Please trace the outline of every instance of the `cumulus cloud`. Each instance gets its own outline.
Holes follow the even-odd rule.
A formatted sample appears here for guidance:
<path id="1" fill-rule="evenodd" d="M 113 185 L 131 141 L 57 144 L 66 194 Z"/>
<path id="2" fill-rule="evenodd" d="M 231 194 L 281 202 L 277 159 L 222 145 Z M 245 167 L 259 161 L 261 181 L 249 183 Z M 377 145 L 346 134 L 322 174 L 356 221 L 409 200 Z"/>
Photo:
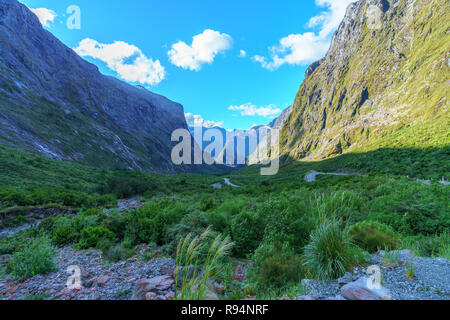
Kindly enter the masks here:
<path id="1" fill-rule="evenodd" d="M 44 8 L 35 8 L 37 9 L 30 8 L 30 9 L 38 18 L 41 24 L 45 27 L 50 27 L 51 25 L 54 21 L 57 16 L 56 12 L 50 9 Z"/>
<path id="2" fill-rule="evenodd" d="M 314 61 L 319 59 L 325 55 L 329 47 L 333 33 L 337 28 L 344 17 L 347 8 L 349 4 L 356 0 L 315 0 L 317 6 L 326 8 L 316 16 L 312 17 L 307 24 L 308 28 L 319 29 L 313 33 L 313 31 L 300 34 L 292 34 L 285 37 L 280 40 L 278 45 L 273 46 L 269 48 L 270 54 L 270 58 L 259 55 L 253 57 L 254 61 L 260 63 L 262 67 L 273 71 L 285 64 L 292 65 L 306 65 Z"/>
<path id="3" fill-rule="evenodd" d="M 247 56 L 247 52 L 244 50 L 240 50 L 239 57 L 241 58 L 245 58 Z"/>
<path id="4" fill-rule="evenodd" d="M 182 68 L 197 71 L 201 69 L 203 64 L 211 64 L 214 60 L 217 54 L 221 53 L 232 47 L 232 38 L 227 34 L 208 29 L 202 33 L 193 37 L 192 43 L 190 46 L 184 42 L 180 41 L 172 45 L 171 49 L 168 53 L 170 62 L 175 65 Z"/>
<path id="5" fill-rule="evenodd" d="M 220 127 L 224 126 L 222 121 L 217 122 L 215 121 L 211 121 L 203 119 L 203 117 L 199 115 L 195 115 L 190 113 L 185 113 L 186 123 L 187 121 L 188 126 L 193 127 L 202 127 L 207 128 L 216 127 Z"/>
<path id="6" fill-rule="evenodd" d="M 145 56 L 139 48 L 122 41 L 116 41 L 111 44 L 104 44 L 92 39 L 86 38 L 79 43 L 78 47 L 74 49 L 79 55 L 84 57 L 88 56 L 105 62 L 109 68 L 117 73 L 124 80 L 132 82 L 137 82 L 143 84 L 154 85 L 160 83 L 165 77 L 165 70 L 159 60 L 154 60 Z"/>
<path id="7" fill-rule="evenodd" d="M 268 118 L 272 118 L 279 114 L 282 110 L 278 108 L 274 105 L 270 105 L 261 107 L 258 107 L 251 103 L 248 103 L 237 106 L 235 106 L 231 105 L 228 109 L 228 110 L 233 111 L 240 111 L 241 115 L 244 116 L 260 116 Z"/>
<path id="8" fill-rule="evenodd" d="M 308 23 L 309 28 L 320 26 L 319 36 L 325 38 L 332 35 L 342 21 L 345 15 L 347 8 L 351 2 L 355 2 L 355 0 L 316 0 L 316 5 L 328 8 L 321 12 L 318 16 L 312 17 Z"/>

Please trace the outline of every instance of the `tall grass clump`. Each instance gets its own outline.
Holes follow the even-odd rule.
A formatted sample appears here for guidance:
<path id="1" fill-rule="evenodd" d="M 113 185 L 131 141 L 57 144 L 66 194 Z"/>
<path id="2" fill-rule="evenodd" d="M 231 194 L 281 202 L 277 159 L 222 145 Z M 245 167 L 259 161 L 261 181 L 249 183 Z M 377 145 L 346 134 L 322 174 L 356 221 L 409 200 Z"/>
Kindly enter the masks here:
<path id="1" fill-rule="evenodd" d="M 9 263 L 9 268 L 13 276 L 17 278 L 30 278 L 36 275 L 48 273 L 55 270 L 55 251 L 50 239 L 44 236 L 43 237 L 39 237 L 32 240 L 25 246 L 21 250 L 14 253 Z"/>
<path id="2" fill-rule="evenodd" d="M 353 243 L 350 235 L 348 226 L 343 224 L 341 219 L 334 217 L 328 217 L 322 216 L 317 227 L 311 234 L 309 244 L 305 247 L 304 254 L 304 265 L 309 271 L 313 277 L 321 280 L 325 280 L 337 278 L 343 275 L 344 273 L 365 260 L 366 256 L 362 249 L 356 247 Z"/>
<path id="3" fill-rule="evenodd" d="M 218 234 L 212 241 L 208 248 L 207 244 L 210 240 L 212 236 L 212 230 L 209 226 L 201 235 L 194 237 L 189 233 L 185 238 L 180 240 L 176 250 L 175 295 L 175 299 L 180 300 L 205 300 L 208 295 L 208 281 L 221 272 L 221 260 L 230 254 L 234 244 L 229 237 Z M 203 253 L 206 245 L 207 249 L 206 253 Z M 199 264 L 203 261 L 203 266 Z M 182 271 L 184 266 L 185 272 Z"/>

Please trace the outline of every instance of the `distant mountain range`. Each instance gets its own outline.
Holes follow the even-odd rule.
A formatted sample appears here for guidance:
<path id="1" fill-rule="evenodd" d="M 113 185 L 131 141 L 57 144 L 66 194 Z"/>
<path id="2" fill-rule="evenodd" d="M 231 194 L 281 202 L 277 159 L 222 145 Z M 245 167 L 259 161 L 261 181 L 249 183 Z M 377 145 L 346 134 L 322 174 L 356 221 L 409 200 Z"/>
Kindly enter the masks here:
<path id="1" fill-rule="evenodd" d="M 222 151 L 217 154 L 212 153 L 212 157 L 222 157 L 225 164 L 227 160 L 226 155 L 226 151 L 232 143 L 233 144 L 234 158 L 228 161 L 234 166 L 241 166 L 249 163 L 249 156 L 254 153 L 262 141 L 264 141 L 266 134 L 272 129 L 281 129 L 292 111 L 292 105 L 282 112 L 280 116 L 267 125 L 258 125 L 254 126 L 248 130 L 227 130 L 221 127 L 202 127 L 197 129 L 201 129 L 203 134 L 208 130 L 216 129 L 222 134 L 222 143 L 223 147 Z M 196 142 L 202 149 L 203 151 L 212 143 L 207 141 L 203 141 L 203 135 L 195 135 L 195 127 L 190 126 L 189 129 Z M 245 147 L 243 148 L 239 148 L 238 139 Z M 256 144 L 250 142 L 253 138 Z M 245 159 L 245 164 L 242 163 L 242 159 Z"/>

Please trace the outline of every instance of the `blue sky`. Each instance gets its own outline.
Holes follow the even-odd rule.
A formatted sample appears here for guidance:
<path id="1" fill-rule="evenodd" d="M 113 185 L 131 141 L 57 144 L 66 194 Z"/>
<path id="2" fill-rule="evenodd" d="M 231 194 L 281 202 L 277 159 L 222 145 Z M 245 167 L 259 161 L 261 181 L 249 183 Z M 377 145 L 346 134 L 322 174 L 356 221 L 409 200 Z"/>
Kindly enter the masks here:
<path id="1" fill-rule="evenodd" d="M 285 1 L 265 0 L 225 1 L 203 0 L 127 0 L 22 0 L 26 5 L 33 9 L 47 29 L 68 46 L 74 49 L 87 60 L 97 65 L 102 73 L 115 76 L 130 83 L 143 85 L 150 90 L 183 104 L 189 122 L 207 126 L 218 124 L 228 129 L 236 128 L 246 129 L 255 124 L 267 124 L 285 108 L 293 102 L 308 65 L 325 54 L 334 31 L 343 17 L 346 8 L 352 0 L 295 0 Z M 71 4 L 80 7 L 80 29 L 68 29 L 67 20 L 72 14 L 65 13 Z"/>

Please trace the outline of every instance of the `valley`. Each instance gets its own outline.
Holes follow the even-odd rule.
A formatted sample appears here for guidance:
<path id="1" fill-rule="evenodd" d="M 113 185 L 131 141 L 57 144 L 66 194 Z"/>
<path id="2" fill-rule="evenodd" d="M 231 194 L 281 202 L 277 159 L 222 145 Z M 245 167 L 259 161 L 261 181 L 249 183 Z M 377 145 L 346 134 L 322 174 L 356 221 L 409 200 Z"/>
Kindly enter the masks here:
<path id="1" fill-rule="evenodd" d="M 201 128 L 214 128 L 223 135 L 221 156 L 231 147 L 235 158 L 245 158 L 245 165 L 192 164 L 191 158 L 176 166 L 173 135 L 178 129 L 188 133 L 189 148 L 175 154 L 181 158 L 195 149 L 206 150 L 203 137 L 188 123 L 182 105 L 154 92 L 105 75 L 46 30 L 36 15 L 16 0 L 0 0 L 0 300 L 439 300 L 450 300 L 450 119 L 448 110 L 450 37 L 448 24 L 450 7 L 447 0 L 358 0 L 349 5 L 324 58 L 310 65 L 292 105 L 267 125 L 255 126 L 281 130 L 278 156 L 270 148 L 263 158 L 281 161 L 276 175 L 261 175 L 264 165 L 255 160 L 254 153 L 267 138 L 258 134 L 256 145 L 244 147 L 240 152 L 224 138 L 231 131 L 205 122 Z M 172 61 L 178 45 L 170 51 Z M 200 71 L 200 64 L 190 69 Z"/>

